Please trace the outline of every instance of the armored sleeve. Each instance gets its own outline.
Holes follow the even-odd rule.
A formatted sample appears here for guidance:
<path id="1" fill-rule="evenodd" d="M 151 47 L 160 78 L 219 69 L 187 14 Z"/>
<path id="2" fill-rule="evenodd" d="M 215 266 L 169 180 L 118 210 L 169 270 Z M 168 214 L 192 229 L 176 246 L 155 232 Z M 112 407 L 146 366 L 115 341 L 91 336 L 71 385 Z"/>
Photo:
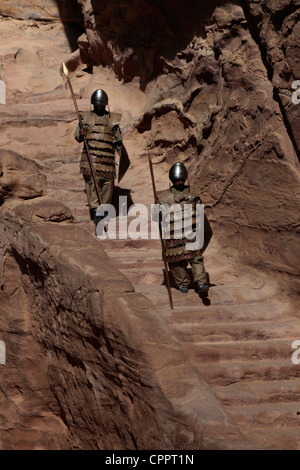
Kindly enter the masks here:
<path id="1" fill-rule="evenodd" d="M 78 124 L 76 129 L 74 133 L 74 136 L 77 142 L 81 143 L 83 141 L 83 137 L 80 134 L 80 128 L 79 124 Z"/>
<path id="2" fill-rule="evenodd" d="M 122 133 L 120 128 L 119 125 L 115 125 L 112 130 L 113 136 L 113 145 L 115 149 L 120 154 L 122 146 L 123 140 Z"/>
<path id="3" fill-rule="evenodd" d="M 84 138 L 83 137 L 80 133 L 80 125 L 78 124 L 76 129 L 74 133 L 74 136 L 76 140 L 80 143 L 83 142 Z M 86 133 L 88 130 L 88 126 L 89 128 L 88 124 L 83 124 L 83 126 L 82 126 Z"/>

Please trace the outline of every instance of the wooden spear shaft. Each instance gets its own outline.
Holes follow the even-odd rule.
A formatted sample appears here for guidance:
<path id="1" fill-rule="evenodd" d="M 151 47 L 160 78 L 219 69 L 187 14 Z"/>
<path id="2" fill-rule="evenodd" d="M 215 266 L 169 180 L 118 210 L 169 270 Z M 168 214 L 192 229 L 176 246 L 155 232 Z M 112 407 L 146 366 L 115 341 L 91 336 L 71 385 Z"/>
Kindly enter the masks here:
<path id="1" fill-rule="evenodd" d="M 173 303 L 171 290 L 169 274 L 168 266 L 165 253 L 165 249 L 162 234 L 161 220 L 159 215 L 159 233 L 161 242 L 162 252 L 162 256 L 164 263 L 164 269 L 167 287 L 168 293 L 169 298 L 170 308 L 173 309 Z M 155 204 L 159 204 L 156 189 L 155 181 L 152 163 L 150 155 L 149 148 L 148 149 L 148 157 L 150 170 L 152 185 L 154 197 Z"/>
<path id="2" fill-rule="evenodd" d="M 99 205 L 103 204 L 102 203 L 102 200 L 101 193 L 96 176 L 94 167 L 90 153 L 88 145 L 85 134 L 84 133 L 83 137 L 85 149 L 87 154 L 88 162 L 90 167 L 91 173 L 95 187 L 98 199 Z M 70 79 L 68 70 L 64 62 L 63 63 L 63 71 L 67 79 L 67 81 L 71 94 L 76 112 L 79 123 L 80 129 L 84 129 L 83 126 L 82 120 L 78 109 L 77 102 Z"/>

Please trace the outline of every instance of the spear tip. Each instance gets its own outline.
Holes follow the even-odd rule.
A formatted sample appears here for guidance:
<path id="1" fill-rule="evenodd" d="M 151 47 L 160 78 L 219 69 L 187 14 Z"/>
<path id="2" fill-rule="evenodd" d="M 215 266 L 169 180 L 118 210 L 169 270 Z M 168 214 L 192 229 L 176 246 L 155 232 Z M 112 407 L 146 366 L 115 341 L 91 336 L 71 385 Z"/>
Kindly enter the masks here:
<path id="1" fill-rule="evenodd" d="M 64 62 L 62 64 L 64 74 L 65 74 L 68 78 L 69 74 L 68 70 Z"/>

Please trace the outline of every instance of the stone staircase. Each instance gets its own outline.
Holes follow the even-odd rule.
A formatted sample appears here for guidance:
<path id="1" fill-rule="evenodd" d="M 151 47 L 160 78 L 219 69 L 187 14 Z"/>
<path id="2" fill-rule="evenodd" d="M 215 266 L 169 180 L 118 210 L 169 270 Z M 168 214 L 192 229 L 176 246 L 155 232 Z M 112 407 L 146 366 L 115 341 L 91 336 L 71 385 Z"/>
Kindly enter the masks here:
<path id="1" fill-rule="evenodd" d="M 212 285 L 207 297 L 200 297 L 191 289 L 188 294 L 182 294 L 172 287 L 174 310 L 170 309 L 168 296 L 163 275 L 163 265 L 159 240 L 139 240 L 117 239 L 98 242 L 111 258 L 115 258 L 117 267 L 130 279 L 137 291 L 150 299 L 188 355 L 191 363 L 210 386 L 228 414 L 239 428 L 246 440 L 264 448 L 285 449 L 300 449 L 300 436 L 298 432 L 300 421 L 300 366 L 292 363 L 292 342 L 300 338 L 300 320 L 289 315 L 289 302 L 274 286 L 260 281 L 254 286 L 245 279 L 237 279 L 233 283 L 229 268 L 212 254 L 205 255 L 205 263 Z M 94 224 L 90 221 L 81 179 L 78 170 L 78 157 L 65 160 L 62 155 L 53 168 L 52 160 L 39 162 L 47 178 L 47 196 L 59 199 L 71 208 L 76 220 L 76 226 L 95 236 Z"/>
<path id="2" fill-rule="evenodd" d="M 258 286 L 248 285 L 245 279 L 226 283 L 214 282 L 220 275 L 220 266 L 215 266 L 215 259 L 210 256 L 206 257 L 206 268 L 209 273 L 212 286 L 207 296 L 201 298 L 192 288 L 188 294 L 182 294 L 172 287 L 173 311 L 170 307 L 167 289 L 164 284 L 163 267 L 159 240 L 105 240 L 99 242 L 110 257 L 115 259 L 119 269 L 130 279 L 137 291 L 151 300 L 162 317 L 167 323 L 189 357 L 190 362 L 211 387 L 227 413 L 240 430 L 246 440 L 264 448 L 281 450 L 288 449 L 300 449 L 300 436 L 298 431 L 300 424 L 300 366 L 292 363 L 292 342 L 300 336 L 300 321 L 296 318 L 290 317 L 288 313 L 289 302 L 273 285 L 258 281 Z"/>

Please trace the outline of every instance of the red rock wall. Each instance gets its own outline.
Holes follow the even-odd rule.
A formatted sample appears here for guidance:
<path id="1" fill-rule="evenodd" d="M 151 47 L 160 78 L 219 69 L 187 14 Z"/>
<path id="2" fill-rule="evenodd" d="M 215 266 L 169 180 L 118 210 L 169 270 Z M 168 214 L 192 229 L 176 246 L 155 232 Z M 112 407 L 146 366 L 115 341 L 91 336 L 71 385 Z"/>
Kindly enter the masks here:
<path id="1" fill-rule="evenodd" d="M 0 389 L 1 416 L 0 445 L 3 450 L 114 449 L 179 449 L 212 448 L 218 442 L 240 438 L 240 433 L 228 417 L 210 389 L 190 365 L 180 345 L 149 300 L 134 291 L 133 286 L 101 248 L 98 241 L 77 226 L 68 208 L 54 199 L 42 195 L 44 185 L 41 180 L 35 197 L 27 200 L 31 187 L 28 177 L 28 192 L 11 195 L 0 207 L 1 259 L 1 289 L 0 324 L 1 340 L 6 344 L 6 364 L 1 366 Z M 21 156 L 2 151 L 0 157 L 10 162 L 9 167 L 15 166 L 15 173 L 10 175 L 10 181 L 25 181 L 19 169 L 25 163 Z M 39 169 L 32 161 L 31 176 L 39 180 Z M 9 179 L 8 171 L 4 167 L 5 181 Z"/>
<path id="2" fill-rule="evenodd" d="M 121 104 L 127 106 L 128 124 L 131 128 L 132 147 L 139 138 L 139 149 L 133 148 L 133 158 L 140 158 L 151 141 L 151 151 L 156 154 L 167 184 L 167 167 L 177 160 L 186 162 L 190 171 L 190 178 L 200 189 L 222 250 L 241 262 L 241 267 L 251 265 L 274 276 L 285 274 L 281 278 L 293 291 L 298 289 L 294 281 L 299 271 L 298 261 L 299 249 L 297 242 L 299 205 L 299 109 L 292 101 L 292 82 L 300 77 L 299 56 L 298 6 L 293 1 L 239 2 L 222 2 L 206 4 L 191 1 L 186 3 L 184 10 L 180 2 L 123 2 L 105 1 L 100 4 L 80 1 L 86 32 L 78 41 L 81 59 L 94 68 L 94 84 L 102 80 L 102 67 L 110 67 L 123 83 L 123 95 L 127 92 L 126 84 L 139 77 L 140 88 L 144 94 L 144 104 L 136 116 L 130 101 Z M 91 87 L 81 89 L 82 96 L 88 97 Z M 120 103 L 120 92 L 117 91 L 116 103 Z"/>
<path id="3" fill-rule="evenodd" d="M 299 160 L 300 156 L 300 128 L 298 116 L 299 112 L 297 106 L 293 106 L 291 100 L 291 95 L 292 85 L 294 81 L 299 80 L 300 72 L 300 36 L 299 19 L 300 11 L 297 2 L 286 0 L 269 0 L 258 5 L 254 2 L 247 0 L 247 17 L 252 26 L 252 30 L 260 45 L 262 54 L 269 78 L 273 86 L 274 96 L 280 106 L 284 121 L 297 153 Z"/>
<path id="4" fill-rule="evenodd" d="M 3 28 L 0 76 L 6 83 L 8 105 L 1 108 L 1 148 L 14 150 L 39 163 L 48 181 L 48 193 L 71 207 L 77 194 L 67 192 L 63 184 L 75 187 L 79 178 L 74 166 L 79 156 L 73 137 L 76 119 L 68 91 L 63 87 L 59 69 L 63 59 L 70 68 L 73 85 L 81 107 L 88 108 L 91 91 L 100 86 L 108 89 L 111 108 L 123 114 L 122 127 L 133 167 L 124 181 L 135 202 L 153 201 L 146 165 L 148 147 L 153 157 L 159 190 L 168 186 L 168 169 L 175 160 L 186 162 L 191 180 L 201 192 L 219 249 L 219 257 L 230 270 L 231 262 L 237 262 L 241 273 L 245 273 L 250 265 L 264 271 L 267 277 L 277 276 L 280 287 L 294 295 L 299 289 L 299 245 L 297 241 L 299 217 L 299 140 L 298 107 L 292 103 L 291 83 L 300 77 L 298 58 L 298 9 L 295 2 L 276 1 L 216 3 L 185 2 L 153 1 L 115 1 L 92 2 L 78 1 L 80 11 L 68 2 L 31 2 L 0 1 Z M 22 179 L 13 172 L 14 180 L 1 179 L 1 240 L 1 339 L 7 343 L 9 360 L 14 364 L 1 378 L 5 390 L 2 439 L 4 448 L 176 448 L 203 447 L 202 429 L 214 438 L 223 427 L 222 435 L 237 438 L 237 433 L 203 384 L 199 382 L 183 359 L 176 363 L 178 351 L 171 338 L 167 344 L 170 354 L 168 367 L 161 371 L 153 340 L 155 332 L 149 328 L 147 312 L 156 317 L 151 328 L 160 326 L 158 342 L 166 341 L 167 333 L 146 299 L 133 294 L 132 287 L 94 242 L 79 230 L 75 236 L 70 210 L 47 199 L 31 184 L 22 189 Z M 201 388 L 211 405 L 206 416 L 203 403 L 191 400 L 191 409 L 181 407 L 186 395 L 193 392 L 189 385 L 181 389 L 170 371 L 172 364 L 177 364 L 186 382 Z M 141 356 L 141 341 L 133 335 L 135 320 L 146 333 Z M 84 31 L 73 46 L 78 30 L 70 29 L 71 23 L 83 25 Z M 183 397 L 169 401 L 167 393 L 178 388 Z M 195 416 L 200 408 L 204 421 L 200 428 L 195 428 Z M 141 304 L 146 313 L 142 320 L 135 310 L 135 304 Z M 69 43 L 61 39 L 61 17 Z M 21 204 L 19 197 L 37 198 Z M 150 423 L 147 428 L 140 428 L 140 421 Z M 109 270 L 102 271 L 103 259 Z M 6 34 L 11 24 L 14 34 Z M 210 429 L 210 416 L 216 418 Z"/>
<path id="5" fill-rule="evenodd" d="M 77 22 L 79 17 L 79 9 L 76 2 L 65 0 L 48 0 L 32 1 L 28 0 L 11 2 L 6 0 L 0 0 L 0 15 L 4 17 L 8 17 L 27 20 L 50 21 Z"/>

